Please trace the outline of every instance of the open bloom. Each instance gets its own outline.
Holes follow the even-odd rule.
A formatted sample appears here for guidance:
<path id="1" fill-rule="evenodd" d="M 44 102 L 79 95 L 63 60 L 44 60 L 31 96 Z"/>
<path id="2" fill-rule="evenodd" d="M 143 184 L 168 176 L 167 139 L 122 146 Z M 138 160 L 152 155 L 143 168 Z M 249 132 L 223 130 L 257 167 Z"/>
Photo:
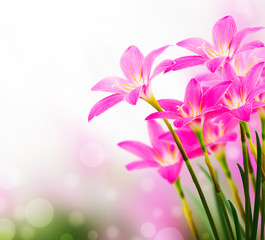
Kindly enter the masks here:
<path id="1" fill-rule="evenodd" d="M 237 119 L 246 122 L 248 122 L 253 109 L 264 104 L 258 101 L 258 97 L 265 91 L 265 87 L 263 83 L 263 85 L 257 85 L 258 82 L 264 67 L 264 62 L 260 62 L 252 67 L 247 73 L 245 77 L 239 77 L 229 63 L 226 63 L 224 67 L 224 75 L 225 79 L 232 80 L 232 83 L 222 99 L 222 102 L 224 106 L 231 115 Z"/>
<path id="2" fill-rule="evenodd" d="M 174 70 L 178 70 L 196 65 L 200 65 L 205 63 L 208 68 L 211 72 L 215 72 L 219 67 L 223 65 L 225 61 L 230 61 L 236 54 L 256 48 L 264 47 L 264 44 L 258 40 L 249 42 L 241 46 L 242 40 L 249 34 L 254 33 L 264 28 L 261 27 L 247 28 L 237 32 L 237 27 L 234 20 L 232 16 L 227 16 L 217 21 L 212 30 L 213 45 L 207 41 L 203 39 L 199 38 L 191 38 L 178 42 L 177 45 L 185 48 L 193 52 L 199 56 L 188 56 L 179 58 L 174 60 L 175 63 L 169 67 L 166 71 Z"/>
<path id="3" fill-rule="evenodd" d="M 113 76 L 105 78 L 98 82 L 91 90 L 94 91 L 103 91 L 113 93 L 115 93 L 101 100 L 93 106 L 89 114 L 88 120 L 90 121 L 92 118 L 101 114 L 114 105 L 124 100 L 133 105 L 135 105 L 139 98 L 145 99 L 149 99 L 152 93 L 151 92 L 150 83 L 153 78 L 162 72 L 167 67 L 171 60 L 165 60 L 159 64 L 154 70 L 152 76 L 150 76 L 152 66 L 156 58 L 168 48 L 168 46 L 163 47 L 155 50 L 151 52 L 145 57 L 137 47 L 131 46 L 125 51 L 121 57 L 120 61 L 120 65 L 122 70 L 125 77 L 123 78 Z"/>
<path id="4" fill-rule="evenodd" d="M 187 86 L 185 94 L 184 102 L 179 101 L 175 100 L 160 100 L 159 103 L 165 111 L 163 112 L 157 112 L 150 115 L 146 118 L 146 120 L 158 118 L 169 119 L 175 119 L 174 124 L 177 128 L 181 128 L 185 125 L 189 125 L 193 129 L 200 129 L 205 121 L 214 117 L 223 112 L 221 103 L 219 105 L 219 101 L 223 95 L 230 85 L 232 81 L 225 81 L 220 83 L 215 86 L 204 91 L 203 90 L 199 82 L 195 79 L 191 79 Z"/>
<path id="5" fill-rule="evenodd" d="M 157 168 L 160 175 L 170 183 L 174 183 L 178 177 L 180 173 L 181 167 L 183 163 L 183 159 L 176 145 L 159 139 L 159 136 L 165 132 L 162 128 L 158 123 L 151 119 L 148 123 L 148 128 L 149 136 L 151 143 L 152 147 L 140 142 L 136 141 L 125 141 L 118 144 L 123 149 L 132 153 L 140 158 L 140 160 L 131 163 L 126 166 L 128 170 L 140 169 L 144 168 L 153 167 Z"/>

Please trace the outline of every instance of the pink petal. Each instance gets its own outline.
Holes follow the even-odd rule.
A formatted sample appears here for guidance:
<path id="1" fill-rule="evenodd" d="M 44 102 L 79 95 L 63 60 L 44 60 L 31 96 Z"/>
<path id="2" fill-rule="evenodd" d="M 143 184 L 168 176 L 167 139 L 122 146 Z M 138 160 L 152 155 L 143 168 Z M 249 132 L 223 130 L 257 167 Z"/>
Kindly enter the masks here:
<path id="1" fill-rule="evenodd" d="M 188 39 L 181 41 L 176 44 L 177 45 L 181 47 L 183 47 L 207 59 L 208 59 L 208 57 L 206 53 L 204 51 L 204 47 L 209 47 L 207 48 L 213 49 L 213 46 L 209 43 L 203 39 L 199 38 L 188 38 Z"/>
<path id="2" fill-rule="evenodd" d="M 237 53 L 248 51 L 256 48 L 260 48 L 264 47 L 264 46 L 263 42 L 262 42 L 258 40 L 254 40 L 256 41 L 252 41 L 244 45 L 238 49 Z"/>
<path id="3" fill-rule="evenodd" d="M 172 112 L 169 111 L 165 112 L 156 112 L 149 115 L 145 120 L 156 119 L 170 119 L 183 118 L 180 115 L 175 112 Z"/>
<path id="4" fill-rule="evenodd" d="M 198 56 L 184 56 L 186 57 L 181 57 L 174 60 L 174 64 L 166 69 L 165 73 L 169 71 L 175 71 L 198 65 L 201 65 L 205 63 L 206 59 L 204 57 Z"/>
<path id="5" fill-rule="evenodd" d="M 231 42 L 231 48 L 232 48 L 234 52 L 236 52 L 240 45 L 240 44 L 245 37 L 249 34 L 251 34 L 263 29 L 265 28 L 261 27 L 255 27 L 253 28 L 248 28 L 242 29 L 242 30 L 237 32 L 233 38 Z"/>
<path id="6" fill-rule="evenodd" d="M 183 160 L 179 161 L 181 162 L 174 163 L 176 164 L 170 166 L 162 167 L 158 170 L 159 174 L 170 183 L 172 184 L 176 181 L 179 176 L 181 169 L 181 165 L 182 167 Z"/>
<path id="7" fill-rule="evenodd" d="M 221 74 L 211 73 L 203 73 L 205 74 L 200 74 L 196 75 L 195 79 L 200 82 L 200 84 L 204 87 L 212 87 L 221 82 L 222 80 L 223 82 L 223 78 Z"/>
<path id="8" fill-rule="evenodd" d="M 218 57 L 220 58 L 215 58 L 211 60 L 206 62 L 206 65 L 209 70 L 213 73 L 217 70 L 226 58 L 227 57 Z"/>
<path id="9" fill-rule="evenodd" d="M 123 82 L 127 80 L 118 77 L 112 76 L 103 79 L 97 83 L 97 84 L 93 86 L 91 90 L 94 91 L 103 91 L 117 93 L 124 93 L 124 91 L 120 88 L 119 88 L 117 84 L 119 82 Z"/>
<path id="10" fill-rule="evenodd" d="M 174 64 L 174 61 L 170 60 L 166 59 L 168 60 L 165 60 L 158 64 L 154 70 L 152 75 L 149 80 L 151 80 L 158 75 L 163 72 L 165 73 L 168 72 L 167 69 Z"/>
<path id="11" fill-rule="evenodd" d="M 173 111 L 171 112 L 177 111 L 178 107 L 184 104 L 182 103 L 184 102 L 178 101 L 180 100 L 170 99 L 162 99 L 158 100 L 159 105 L 166 111 Z"/>
<path id="12" fill-rule="evenodd" d="M 142 86 L 140 86 L 135 89 L 129 92 L 130 93 L 125 96 L 125 100 L 130 104 L 132 105 L 136 105 L 137 102 L 139 98 L 142 88 Z"/>
<path id="13" fill-rule="evenodd" d="M 132 170 L 147 168 L 154 167 L 159 167 L 159 164 L 158 163 L 154 161 L 143 160 L 141 161 L 137 161 L 130 163 L 126 165 L 127 170 L 131 171 Z"/>
<path id="14" fill-rule="evenodd" d="M 216 49 L 219 49 L 219 52 L 222 52 L 229 48 L 229 45 L 227 44 L 230 44 L 231 40 L 236 32 L 237 32 L 237 28 L 234 20 L 233 17 L 229 16 L 227 16 L 217 21 L 212 30 L 212 34 L 214 45 Z"/>
<path id="15" fill-rule="evenodd" d="M 151 52 L 144 58 L 142 68 L 143 66 L 143 77 L 147 79 L 149 79 L 150 74 L 152 66 L 156 58 L 166 50 L 169 46 L 170 45 L 167 45 L 158 49 L 154 50 Z"/>
<path id="16" fill-rule="evenodd" d="M 184 118 L 180 118 L 174 121 L 174 126 L 177 128 L 181 128 L 186 125 L 190 123 L 191 122 L 197 118 L 193 117 L 186 117 Z"/>
<path id="17" fill-rule="evenodd" d="M 264 67 L 264 62 L 260 62 L 252 67 L 251 68 L 247 73 L 245 77 L 244 79 L 243 77 L 243 87 L 242 92 L 247 94 L 245 95 L 247 95 L 251 92 L 256 85 L 259 78 L 261 74 Z"/>
<path id="18" fill-rule="evenodd" d="M 101 100 L 94 105 L 90 111 L 88 119 L 88 121 L 91 121 L 94 117 L 99 115 L 101 114 L 107 110 L 111 107 L 122 101 L 124 99 L 124 95 L 120 94 L 113 94 Z"/>
<path id="19" fill-rule="evenodd" d="M 265 84 L 263 84 L 259 86 L 253 89 L 253 90 L 248 96 L 246 100 L 247 101 L 251 101 L 252 99 L 265 92 Z"/>
<path id="20" fill-rule="evenodd" d="M 236 140 L 237 138 L 237 134 L 234 132 L 233 132 L 229 134 L 226 134 L 220 138 L 215 141 L 214 143 L 217 144 L 229 142 L 232 142 Z"/>
<path id="21" fill-rule="evenodd" d="M 224 79 L 228 81 L 233 81 L 233 86 L 234 84 L 235 88 L 240 88 L 241 86 L 241 80 L 240 82 L 239 78 L 234 70 L 231 65 L 227 62 L 226 62 L 224 66 L 223 75 Z"/>
<path id="22" fill-rule="evenodd" d="M 152 148 L 145 144 L 137 141 L 125 141 L 118 143 L 118 146 L 131 153 L 141 158 L 142 159 L 146 159 L 150 161 L 154 160 L 156 155 L 155 154 Z"/>
<path id="23" fill-rule="evenodd" d="M 246 122 L 249 122 L 250 120 L 250 116 L 252 112 L 252 105 L 250 104 L 246 104 L 237 109 L 230 110 L 229 113 L 233 115 L 233 116 L 239 120 Z"/>
<path id="24" fill-rule="evenodd" d="M 159 150 L 161 142 L 159 140 L 160 134 L 161 136 L 164 132 L 164 131 L 160 124 L 153 120 L 149 120 L 147 124 L 148 124 L 148 130 L 150 141 L 154 149 Z"/>
<path id="25" fill-rule="evenodd" d="M 202 109 L 211 107 L 212 106 L 216 106 L 226 91 L 230 86 L 232 82 L 230 81 L 224 81 L 226 82 L 222 82 L 213 87 L 208 89 L 203 97 L 202 105 Z"/>
<path id="26" fill-rule="evenodd" d="M 136 82 L 135 81 L 134 79 L 139 79 L 140 77 L 140 72 L 142 65 L 142 64 L 144 57 L 140 50 L 135 46 L 130 46 L 123 54 L 121 57 L 120 61 L 120 65 L 123 72 L 127 79 L 128 79 L 132 82 Z M 133 78 L 132 75 L 133 75 L 135 77 Z"/>
<path id="27" fill-rule="evenodd" d="M 202 88 L 199 82 L 195 79 L 191 79 L 188 84 L 186 88 L 184 101 L 184 105 L 188 107 L 189 109 L 193 108 L 194 109 L 198 109 L 200 106 L 202 99 Z"/>

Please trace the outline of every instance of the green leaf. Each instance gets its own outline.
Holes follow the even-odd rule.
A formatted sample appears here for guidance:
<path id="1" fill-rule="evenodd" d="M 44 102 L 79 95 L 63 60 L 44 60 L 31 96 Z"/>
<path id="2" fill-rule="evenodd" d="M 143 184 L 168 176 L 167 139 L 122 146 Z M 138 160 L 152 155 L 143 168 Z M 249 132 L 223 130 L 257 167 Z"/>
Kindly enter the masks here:
<path id="1" fill-rule="evenodd" d="M 241 240 L 242 239 L 241 236 L 241 232 L 240 234 L 241 228 L 241 226 L 239 222 L 238 216 L 236 210 L 234 206 L 230 200 L 227 201 L 229 202 L 233 215 L 234 221 L 236 232 L 237 240 Z"/>
<path id="2" fill-rule="evenodd" d="M 255 196 L 254 211 L 252 229 L 251 240 L 256 240 L 258 225 L 258 220 L 260 203 L 260 199 L 261 183 L 261 167 L 262 169 L 261 160 L 261 149 L 259 137 L 256 131 L 255 130 L 256 135 L 257 147 L 257 164 L 256 183 Z"/>

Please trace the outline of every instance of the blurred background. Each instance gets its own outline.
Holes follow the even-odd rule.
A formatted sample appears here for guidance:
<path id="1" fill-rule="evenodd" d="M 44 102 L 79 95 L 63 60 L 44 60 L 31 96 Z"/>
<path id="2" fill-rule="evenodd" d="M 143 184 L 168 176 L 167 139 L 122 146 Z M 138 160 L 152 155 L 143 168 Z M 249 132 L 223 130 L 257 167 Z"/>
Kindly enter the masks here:
<path id="1" fill-rule="evenodd" d="M 48 0 L 44 1 L 28 0 L 12 0 L 0 2 L 0 150 L 0 240 L 86 240 L 142 240 L 147 239 L 162 240 L 191 239 L 186 221 L 182 213 L 181 203 L 175 190 L 153 170 L 148 170 L 129 172 L 124 168 L 126 164 L 136 159 L 130 154 L 118 148 L 117 143 L 126 140 L 136 140 L 149 143 L 144 118 L 154 111 L 141 100 L 135 107 L 123 102 L 88 123 L 87 119 L 91 106 L 108 94 L 90 91 L 91 87 L 101 79 L 108 76 L 121 76 L 119 61 L 124 50 L 131 45 L 135 45 L 146 55 L 152 50 L 168 44 L 172 44 L 189 37 L 199 37 L 211 40 L 211 28 L 216 21 L 226 15 L 233 15 L 240 29 L 246 26 L 265 26 L 264 8 L 265 4 L 262 0 L 232 0 L 228 1 L 194 0 L 181 1 L 177 0 L 111 0 L 76 0 Z M 186 84 L 196 71 L 195 68 L 158 76 L 153 82 L 153 90 L 157 98 L 183 98 Z M 155 64 L 167 58 L 173 59 L 191 53 L 173 46 L 160 56 Z M 189 177 L 184 166 L 181 174 L 185 187 L 194 190 Z M 205 191 L 211 191 L 211 187 L 208 183 L 203 174 L 198 174 Z M 235 161 L 240 155 L 231 143 L 231 160 Z M 203 239 L 211 239 L 211 235 L 206 228 L 202 227 Z M 201 213 L 194 211 L 195 216 Z"/>

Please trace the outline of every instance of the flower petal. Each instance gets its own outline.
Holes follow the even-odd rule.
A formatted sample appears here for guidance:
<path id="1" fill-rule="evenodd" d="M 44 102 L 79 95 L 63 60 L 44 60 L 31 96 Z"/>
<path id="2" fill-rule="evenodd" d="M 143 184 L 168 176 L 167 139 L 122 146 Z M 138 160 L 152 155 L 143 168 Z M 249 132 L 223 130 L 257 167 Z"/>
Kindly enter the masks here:
<path id="1" fill-rule="evenodd" d="M 236 32 L 237 32 L 237 28 L 234 20 L 232 16 L 227 16 L 222 18 L 218 21 L 216 23 L 213 27 L 212 31 L 212 35 L 215 48 L 219 50 L 219 52 L 223 52 L 227 49 L 229 49 L 229 47 L 231 40 Z"/>
<path id="2" fill-rule="evenodd" d="M 248 43 L 247 43 L 238 49 L 237 53 L 248 51 L 256 48 L 260 48 L 264 47 L 264 43 L 258 40 L 254 40 L 256 41 L 252 41 Z"/>
<path id="3" fill-rule="evenodd" d="M 263 29 L 265 28 L 262 27 L 256 27 L 252 28 L 248 28 L 242 29 L 242 30 L 237 32 L 233 38 L 231 42 L 231 47 L 235 53 L 236 52 L 237 52 L 238 47 L 239 49 L 240 44 L 245 37 L 249 34 L 251 34 Z"/>
<path id="4" fill-rule="evenodd" d="M 118 146 L 131 153 L 141 158 L 142 159 L 147 159 L 150 161 L 154 160 L 155 158 L 155 154 L 152 148 L 145 144 L 137 141 L 125 141 L 118 143 Z"/>
<path id="5" fill-rule="evenodd" d="M 265 84 L 263 84 L 259 86 L 253 89 L 253 90 L 248 96 L 246 100 L 247 101 L 251 101 L 252 99 L 265 92 Z"/>
<path id="6" fill-rule="evenodd" d="M 131 171 L 132 170 L 147 168 L 154 167 L 159 167 L 159 164 L 158 163 L 154 161 L 143 160 L 141 161 L 135 161 L 126 165 L 127 170 Z"/>
<path id="7" fill-rule="evenodd" d="M 90 111 L 88 118 L 88 121 L 91 121 L 94 117 L 99 115 L 106 111 L 107 110 L 111 107 L 122 101 L 124 99 L 124 95 L 120 94 L 113 94 L 101 100 L 94 105 Z"/>
<path id="8" fill-rule="evenodd" d="M 195 79 L 191 79 L 188 84 L 186 88 L 184 101 L 184 105 L 190 109 L 198 109 L 200 106 L 202 99 L 202 88 L 199 82 Z"/>
<path id="9" fill-rule="evenodd" d="M 197 118 L 193 117 L 186 117 L 184 118 L 180 118 L 174 121 L 174 126 L 177 128 L 181 128 L 186 125 L 190 123 L 191 122 Z"/>
<path id="10" fill-rule="evenodd" d="M 148 79 L 149 79 L 152 66 L 156 58 L 166 50 L 169 46 L 170 45 L 167 45 L 158 49 L 154 50 L 151 52 L 144 58 L 142 68 L 143 74 L 143 78 Z"/>
<path id="11" fill-rule="evenodd" d="M 159 100 L 158 101 L 159 105 L 166 111 L 173 111 L 171 112 L 177 111 L 178 107 L 184 104 L 183 103 L 183 102 L 178 100 L 172 99 L 161 99 Z"/>
<path id="12" fill-rule="evenodd" d="M 144 57 L 140 50 L 135 46 L 130 46 L 123 54 L 121 57 L 120 61 L 120 65 L 123 72 L 127 79 L 135 83 L 135 79 L 139 79 L 140 77 L 140 73 Z"/>
<path id="13" fill-rule="evenodd" d="M 206 65 L 209 70 L 213 73 L 217 70 L 226 58 L 227 57 L 218 57 L 206 62 Z"/>
<path id="14" fill-rule="evenodd" d="M 208 108 L 217 105 L 219 101 L 222 97 L 231 84 L 233 82 L 229 81 L 224 81 L 226 82 L 222 82 L 213 87 L 208 89 L 205 93 L 203 97 L 202 106 L 202 111 L 204 108 Z"/>
<path id="15" fill-rule="evenodd" d="M 213 49 L 213 47 L 210 43 L 203 39 L 199 38 L 190 38 L 186 39 L 177 43 L 178 46 L 183 47 L 207 59 L 208 59 L 208 57 L 204 50 L 205 47 L 212 49 Z"/>
<path id="16" fill-rule="evenodd" d="M 260 62 L 252 67 L 247 73 L 245 77 L 244 79 L 243 77 L 243 87 L 242 92 L 247 94 L 246 95 L 248 96 L 251 91 L 255 88 L 258 80 L 261 74 L 264 67 L 264 62 Z"/>
<path id="17" fill-rule="evenodd" d="M 153 120 L 150 120 L 147 122 L 148 126 L 148 130 L 150 141 L 154 149 L 159 150 L 160 148 L 161 141 L 159 140 L 160 134 L 161 136 L 164 132 L 164 131 L 160 124 Z"/>
<path id="18" fill-rule="evenodd" d="M 108 77 L 101 80 L 95 85 L 93 86 L 91 90 L 94 91 L 102 91 L 116 93 L 124 93 L 124 91 L 120 88 L 118 87 L 117 83 L 126 81 L 127 80 L 118 77 L 112 76 L 110 77 Z"/>
<path id="19" fill-rule="evenodd" d="M 191 67 L 204 64 L 206 60 L 204 57 L 198 56 L 184 56 L 186 57 L 182 57 L 175 59 L 173 65 L 172 65 L 166 69 L 165 73 L 169 71 L 175 71 L 183 69 L 190 67 Z"/>
<path id="20" fill-rule="evenodd" d="M 165 112 L 156 112 L 151 114 L 147 117 L 146 118 L 145 120 L 156 119 L 171 119 L 182 118 L 178 113 L 174 112 L 167 111 Z"/>
<path id="21" fill-rule="evenodd" d="M 181 162 L 174 163 L 176 164 L 170 166 L 162 167 L 158 170 L 159 174 L 170 183 L 173 184 L 177 179 L 180 173 L 183 160 L 179 161 Z"/>
<path id="22" fill-rule="evenodd" d="M 140 86 L 135 89 L 129 92 L 129 94 L 125 95 L 125 99 L 128 103 L 132 105 L 136 105 L 137 102 L 139 98 L 142 88 L 142 86 Z"/>
<path id="23" fill-rule="evenodd" d="M 165 60 L 158 64 L 154 70 L 152 75 L 149 80 L 151 80 L 158 75 L 163 72 L 165 73 L 169 71 L 166 69 L 170 69 L 170 65 L 171 67 L 174 63 L 174 61 L 168 59 L 166 60 Z"/>
<path id="24" fill-rule="evenodd" d="M 246 104 L 236 109 L 230 110 L 229 113 L 239 120 L 246 122 L 249 122 L 250 120 L 250 116 L 252 112 L 252 104 Z"/>

